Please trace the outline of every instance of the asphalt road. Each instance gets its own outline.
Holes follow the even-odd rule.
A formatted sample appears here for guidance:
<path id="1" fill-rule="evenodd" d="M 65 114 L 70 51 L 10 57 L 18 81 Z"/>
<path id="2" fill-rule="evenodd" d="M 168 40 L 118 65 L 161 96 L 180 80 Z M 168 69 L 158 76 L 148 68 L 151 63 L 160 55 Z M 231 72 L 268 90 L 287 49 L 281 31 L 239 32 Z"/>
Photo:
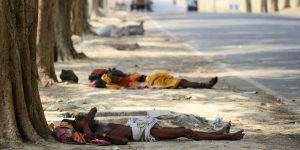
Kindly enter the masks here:
<path id="1" fill-rule="evenodd" d="M 181 9 L 180 10 L 176 7 L 165 9 L 160 9 L 158 5 L 155 12 L 148 15 L 170 36 L 188 41 L 188 45 L 193 49 L 202 52 L 205 57 L 210 61 L 219 64 L 216 70 L 220 76 L 227 79 L 235 85 L 247 91 L 252 91 L 258 89 L 264 90 L 266 92 L 273 95 L 286 98 L 290 100 L 295 100 L 298 104 L 300 101 L 300 18 L 271 15 L 239 14 L 218 14 L 188 13 Z"/>

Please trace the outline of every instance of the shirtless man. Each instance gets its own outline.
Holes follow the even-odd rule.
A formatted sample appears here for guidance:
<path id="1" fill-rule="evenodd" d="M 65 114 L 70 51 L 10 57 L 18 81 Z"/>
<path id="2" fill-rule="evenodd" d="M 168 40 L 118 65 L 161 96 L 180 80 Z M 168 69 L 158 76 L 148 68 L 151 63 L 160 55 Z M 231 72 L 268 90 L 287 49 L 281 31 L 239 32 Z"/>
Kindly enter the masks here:
<path id="1" fill-rule="evenodd" d="M 79 132 L 83 133 L 84 137 L 86 141 L 97 138 L 99 139 L 103 139 L 112 143 L 112 144 L 123 145 L 127 144 L 130 140 L 141 141 L 153 141 L 168 140 L 183 137 L 194 140 L 241 140 L 245 134 L 244 135 L 244 129 L 234 133 L 230 133 L 231 124 L 230 122 L 220 130 L 213 132 L 206 132 L 194 131 L 190 129 L 182 128 L 183 127 L 178 128 L 158 127 L 156 122 L 154 118 L 149 119 L 153 121 L 144 123 L 144 130 L 136 126 L 133 122 L 128 126 L 117 124 L 107 124 L 96 122 L 94 119 L 97 109 L 93 107 L 86 116 L 82 116 L 76 117 L 75 121 L 73 124 L 75 130 Z M 151 127 L 149 129 L 147 132 L 147 127 Z"/>

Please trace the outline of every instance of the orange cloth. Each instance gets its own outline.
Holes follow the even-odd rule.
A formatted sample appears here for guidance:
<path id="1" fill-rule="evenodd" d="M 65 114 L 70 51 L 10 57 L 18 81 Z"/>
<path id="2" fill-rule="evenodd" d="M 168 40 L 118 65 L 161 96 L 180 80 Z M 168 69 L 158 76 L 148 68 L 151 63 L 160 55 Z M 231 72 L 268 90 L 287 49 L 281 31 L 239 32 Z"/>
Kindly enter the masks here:
<path id="1" fill-rule="evenodd" d="M 75 131 L 73 139 L 75 139 L 73 140 L 79 143 L 85 143 L 85 141 L 83 133 L 77 132 Z"/>
<path id="2" fill-rule="evenodd" d="M 73 140 L 76 142 L 81 143 L 85 143 L 84 134 L 76 131 L 72 125 L 73 124 L 67 123 L 69 122 L 64 122 L 62 121 L 59 126 L 60 127 L 65 128 L 72 129 L 74 133 L 73 136 Z"/>
<path id="3" fill-rule="evenodd" d="M 137 87 L 139 83 L 138 80 L 139 82 L 140 77 L 144 76 L 143 75 L 138 73 L 134 73 L 132 74 L 131 74 L 125 77 L 114 77 L 113 79 L 113 83 L 114 83 L 120 86 L 128 88 L 128 87 L 131 88 Z"/>

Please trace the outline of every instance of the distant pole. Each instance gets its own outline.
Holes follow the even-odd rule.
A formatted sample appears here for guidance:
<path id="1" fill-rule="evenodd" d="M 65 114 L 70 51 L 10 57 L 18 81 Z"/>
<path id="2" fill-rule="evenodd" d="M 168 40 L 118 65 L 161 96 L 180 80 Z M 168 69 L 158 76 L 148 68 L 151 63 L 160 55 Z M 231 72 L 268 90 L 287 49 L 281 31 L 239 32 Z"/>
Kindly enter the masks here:
<path id="1" fill-rule="evenodd" d="M 290 2 L 290 0 L 285 0 L 284 7 L 285 8 L 290 8 L 291 7 Z"/>
<path id="2" fill-rule="evenodd" d="M 248 13 L 251 13 L 252 11 L 252 5 L 251 0 L 246 0 L 246 9 Z"/>
<path id="3" fill-rule="evenodd" d="M 261 12 L 264 13 L 268 13 L 268 1 L 266 0 L 261 0 Z"/>
<path id="4" fill-rule="evenodd" d="M 272 8 L 271 6 L 271 8 L 273 12 L 278 12 L 279 10 L 278 4 L 278 0 L 272 0 L 271 3 Z"/>

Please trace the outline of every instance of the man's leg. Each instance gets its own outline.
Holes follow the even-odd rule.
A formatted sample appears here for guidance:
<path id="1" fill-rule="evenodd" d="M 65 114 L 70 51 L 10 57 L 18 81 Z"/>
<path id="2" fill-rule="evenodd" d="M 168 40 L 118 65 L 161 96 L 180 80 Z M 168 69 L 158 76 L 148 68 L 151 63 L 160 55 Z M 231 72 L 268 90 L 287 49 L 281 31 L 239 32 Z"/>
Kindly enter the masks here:
<path id="1" fill-rule="evenodd" d="M 161 129 L 157 129 L 155 128 L 151 129 L 151 134 L 152 136 L 152 132 L 159 137 L 164 137 L 165 135 L 165 139 L 172 139 L 182 137 L 184 137 L 184 134 L 181 133 L 188 131 L 190 131 L 191 130 L 182 127 L 176 128 L 166 127 Z M 108 124 L 108 125 L 111 129 L 107 134 L 109 135 L 122 137 L 130 139 L 134 138 L 133 137 L 131 128 L 123 125 L 110 123 L 112 124 Z M 229 122 L 229 123 L 219 130 L 214 132 L 207 132 L 205 133 L 218 135 L 222 134 L 226 134 L 230 132 L 231 124 L 231 122 Z M 161 133 L 162 133 L 162 135 L 158 135 Z M 161 132 L 159 131 L 164 130 Z M 200 133 L 202 132 L 197 132 Z M 156 133 L 157 132 L 159 133 Z"/>
<path id="2" fill-rule="evenodd" d="M 198 140 L 238 140 L 242 139 L 244 135 L 243 130 L 241 130 L 235 133 L 229 133 L 230 127 L 231 126 L 230 123 L 224 127 L 220 130 L 215 132 L 205 132 L 193 131 L 189 129 L 179 128 L 165 128 L 159 129 L 155 128 L 151 129 L 151 135 L 157 139 L 158 140 L 163 140 L 174 139 L 182 137 L 185 137 L 189 139 Z"/>
<path id="3" fill-rule="evenodd" d="M 211 132 L 204 132 L 206 133 L 218 135 L 231 133 L 230 132 L 231 126 L 231 122 L 230 122 L 227 124 L 221 129 L 217 131 Z M 171 127 L 165 127 L 162 129 L 187 129 L 183 127 L 171 128 L 173 127 Z M 197 132 L 199 132 L 198 130 Z"/>
<path id="4" fill-rule="evenodd" d="M 237 132 L 233 133 L 217 134 L 210 133 L 204 132 L 194 131 L 190 130 L 189 132 L 188 130 L 185 137 L 190 139 L 197 140 L 241 140 L 243 138 L 244 134 L 244 130 L 241 130 Z"/>
<path id="5" fill-rule="evenodd" d="M 185 137 L 185 132 L 189 129 L 175 128 L 153 128 L 150 130 L 150 134 L 157 140 L 163 140 L 174 139 L 182 137 Z"/>
<path id="6" fill-rule="evenodd" d="M 181 79 L 181 80 L 178 86 L 184 88 L 207 88 L 209 89 L 213 87 L 218 81 L 218 77 L 214 77 L 216 78 L 212 78 L 208 83 L 202 83 L 187 81 L 189 80 Z"/>

